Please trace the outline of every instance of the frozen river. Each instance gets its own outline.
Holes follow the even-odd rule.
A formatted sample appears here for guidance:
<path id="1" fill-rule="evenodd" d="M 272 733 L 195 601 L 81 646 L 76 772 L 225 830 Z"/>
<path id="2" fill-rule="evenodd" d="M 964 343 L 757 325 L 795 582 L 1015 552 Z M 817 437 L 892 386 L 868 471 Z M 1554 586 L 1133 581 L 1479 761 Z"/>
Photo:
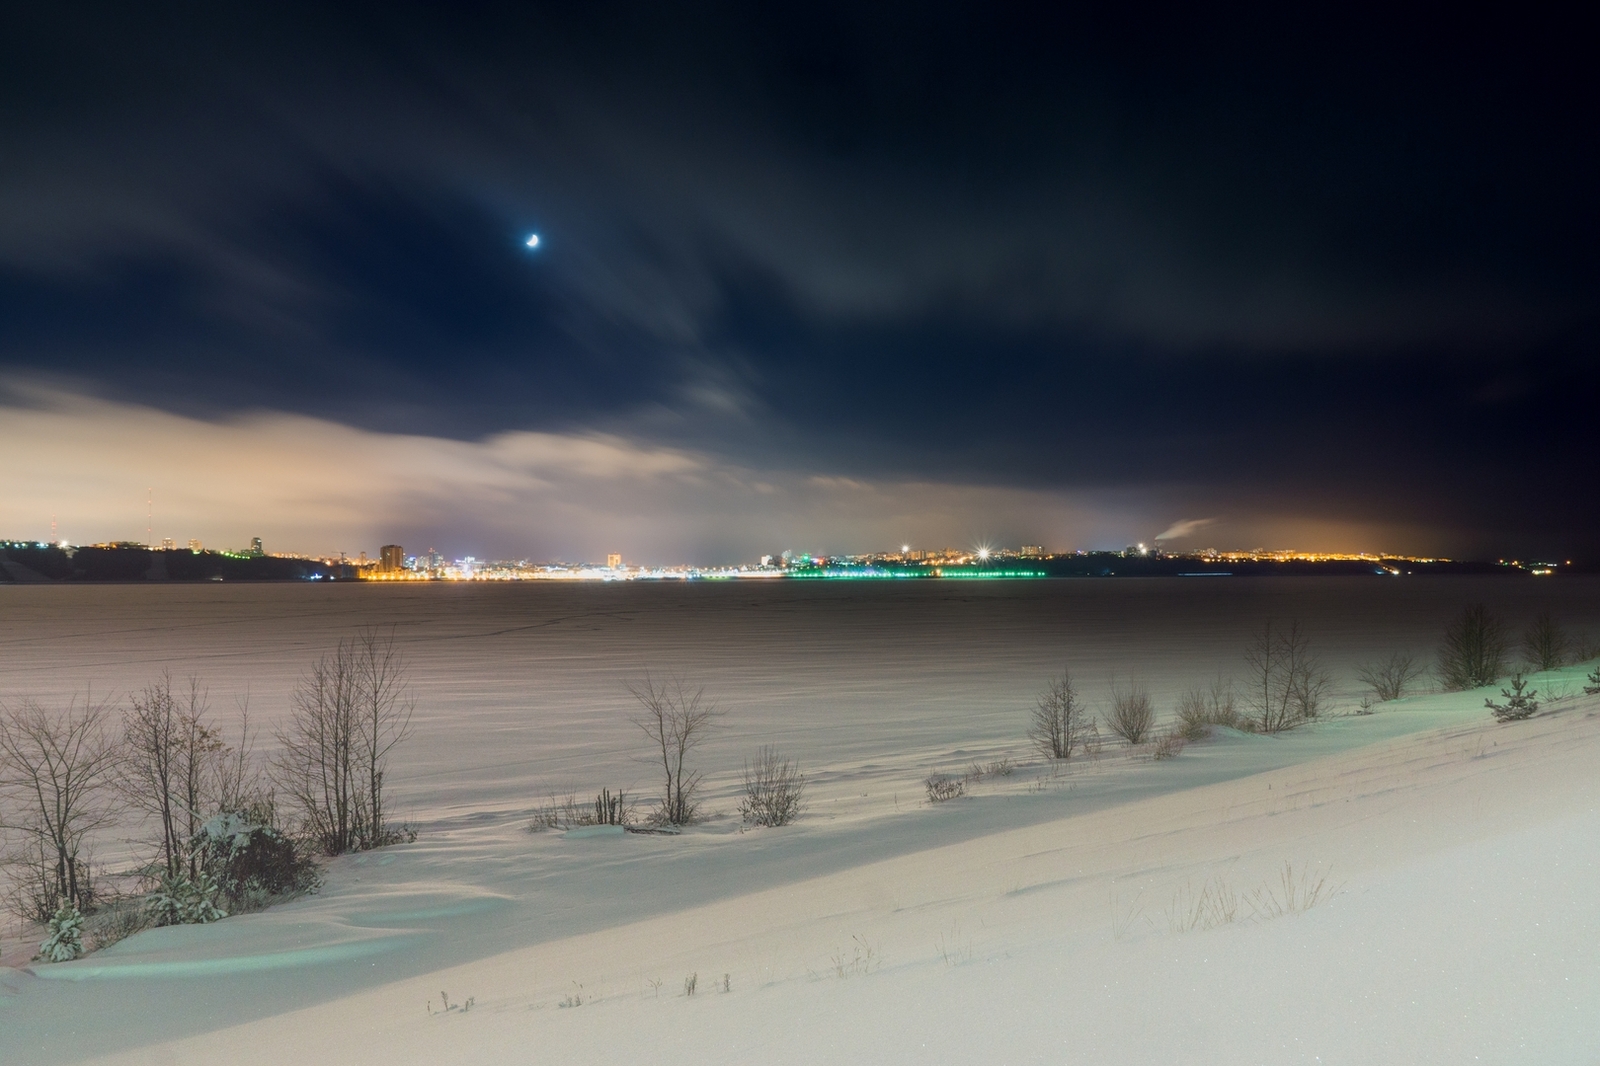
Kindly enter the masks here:
<path id="1" fill-rule="evenodd" d="M 397 751 L 390 779 L 399 804 L 416 812 L 520 809 L 553 792 L 646 787 L 651 781 L 624 683 L 645 673 L 677 674 L 707 690 L 727 711 L 702 757 L 712 794 L 731 787 L 745 755 L 762 743 L 775 744 L 825 776 L 958 769 L 971 757 L 1025 753 L 1023 737 L 1033 697 L 1051 673 L 1069 665 L 1090 703 L 1101 700 L 1112 677 L 1135 677 L 1151 690 L 1164 716 L 1182 687 L 1240 671 L 1242 646 L 1264 621 L 1297 619 L 1322 653 L 1347 709 L 1359 695 L 1354 673 L 1361 662 L 1403 648 L 1430 660 L 1446 622 L 1468 602 L 1487 602 L 1515 632 L 1539 611 L 1550 610 L 1573 634 L 1600 634 L 1600 578 L 1431 578 L 1143 579 L 1031 581 L 369 584 L 0 586 L 0 697 L 61 698 L 90 689 L 96 698 L 121 699 L 162 672 L 201 678 L 217 718 L 229 721 L 246 695 L 265 750 L 299 673 L 339 639 L 365 624 L 391 625 L 410 663 L 417 738 Z"/>

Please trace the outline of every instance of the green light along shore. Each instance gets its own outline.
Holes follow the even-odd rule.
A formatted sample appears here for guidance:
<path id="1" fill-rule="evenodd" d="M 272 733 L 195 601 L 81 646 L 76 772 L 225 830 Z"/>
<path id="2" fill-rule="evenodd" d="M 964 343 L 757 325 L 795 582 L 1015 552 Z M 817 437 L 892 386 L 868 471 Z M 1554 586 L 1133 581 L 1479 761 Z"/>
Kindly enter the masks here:
<path id="1" fill-rule="evenodd" d="M 1050 576 L 1046 571 L 1034 569 L 971 567 L 917 567 L 895 568 L 876 566 L 846 567 L 829 566 L 792 568 L 783 576 L 794 579 L 833 580 L 881 580 L 947 578 L 974 579 L 1020 579 L 1043 578 Z"/>

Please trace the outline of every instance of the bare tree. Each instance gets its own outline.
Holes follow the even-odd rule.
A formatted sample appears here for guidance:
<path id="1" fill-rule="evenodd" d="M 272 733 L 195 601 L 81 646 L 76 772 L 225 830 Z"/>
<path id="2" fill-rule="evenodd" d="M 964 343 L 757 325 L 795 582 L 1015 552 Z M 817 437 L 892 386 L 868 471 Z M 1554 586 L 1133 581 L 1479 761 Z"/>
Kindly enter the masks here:
<path id="1" fill-rule="evenodd" d="M 1505 661 L 1508 644 L 1502 624 L 1482 603 L 1468 606 L 1446 631 L 1439 655 L 1438 673 L 1448 689 L 1457 690 L 1481 687 L 1492 683 L 1506 672 Z"/>
<path id="2" fill-rule="evenodd" d="M 771 827 L 787 825 L 802 813 L 806 779 L 795 761 L 784 758 L 771 746 L 762 746 L 753 762 L 746 762 L 744 769 L 744 796 L 740 804 L 740 813 L 745 822 L 755 825 Z"/>
<path id="3" fill-rule="evenodd" d="M 1565 664 L 1570 642 L 1565 633 L 1549 612 L 1540 613 L 1525 629 L 1522 640 L 1523 657 L 1534 670 L 1544 671 L 1556 669 Z"/>
<path id="4" fill-rule="evenodd" d="M 216 774 L 228 751 L 217 730 L 206 721 L 206 700 L 197 678 L 189 678 L 186 691 L 175 692 L 170 676 L 164 675 L 133 698 L 123 720 L 124 759 L 120 763 L 119 778 L 123 793 L 130 805 L 155 820 L 159 833 L 163 865 L 166 875 L 174 878 L 186 870 L 191 879 L 199 873 L 192 845 L 215 795 Z"/>
<path id="5" fill-rule="evenodd" d="M 270 804 L 270 794 L 261 779 L 260 772 L 254 760 L 254 746 L 257 733 L 251 726 L 248 694 L 237 702 L 240 719 L 238 744 L 224 749 L 214 766 L 212 786 L 216 810 L 225 813 L 241 813 L 265 803 Z"/>
<path id="6" fill-rule="evenodd" d="M 406 693 L 405 663 L 394 647 L 392 634 L 366 627 L 325 655 L 296 683 L 289 722 L 275 734 L 280 746 L 274 777 L 300 811 L 307 831 L 329 855 L 381 846 L 396 839 L 387 821 L 384 799 L 386 762 L 395 745 L 410 737 L 413 706 Z"/>
<path id="7" fill-rule="evenodd" d="M 1257 728 L 1264 732 L 1279 732 L 1318 715 L 1331 683 L 1331 678 L 1313 649 L 1309 638 L 1293 620 L 1287 627 L 1276 627 L 1269 621 L 1246 648 L 1247 679 L 1244 690 L 1244 701 Z"/>
<path id="8" fill-rule="evenodd" d="M 1065 670 L 1060 676 L 1049 681 L 1044 692 L 1037 697 L 1031 720 L 1028 736 L 1038 750 L 1049 759 L 1069 759 L 1082 742 L 1091 725 L 1092 719 L 1083 703 L 1079 700 L 1069 671 Z"/>
<path id="9" fill-rule="evenodd" d="M 356 636 L 354 661 L 355 685 L 354 732 L 361 780 L 357 788 L 358 805 L 371 847 L 389 841 L 392 835 L 384 802 L 384 775 L 391 749 L 411 736 L 414 705 L 408 693 L 405 659 L 394 645 L 393 629 L 381 633 L 377 628 L 366 628 Z"/>
<path id="10" fill-rule="evenodd" d="M 1410 652 L 1395 651 L 1386 658 L 1373 661 L 1361 666 L 1358 671 L 1358 679 L 1371 688 L 1378 701 L 1383 702 L 1401 699 L 1422 674 L 1424 669 Z"/>
<path id="11" fill-rule="evenodd" d="M 1125 689 L 1113 682 L 1111 688 L 1111 708 L 1106 720 L 1107 727 L 1130 745 L 1139 744 L 1151 730 L 1154 722 L 1154 707 L 1148 692 L 1135 681 L 1131 680 Z"/>
<path id="12" fill-rule="evenodd" d="M 681 678 L 673 677 L 658 683 L 647 673 L 642 680 L 627 682 L 627 689 L 642 709 L 631 719 L 651 741 L 658 751 L 665 784 L 656 816 L 665 825 L 683 825 L 693 821 L 699 805 L 695 797 L 702 774 L 687 767 L 688 755 L 702 745 L 713 722 L 721 713 L 715 704 L 706 698 L 703 687 L 687 688 Z"/>
<path id="13" fill-rule="evenodd" d="M 341 641 L 336 651 L 319 659 L 297 682 L 292 695 L 289 721 L 275 733 L 280 746 L 275 763 L 276 780 L 299 810 L 305 831 L 328 854 L 339 854 L 358 847 L 352 792 L 353 764 L 353 676 L 346 643 Z"/>
<path id="14" fill-rule="evenodd" d="M 112 784 L 119 752 L 106 730 L 107 706 L 87 698 L 80 704 L 75 696 L 64 711 L 56 711 L 31 700 L 0 708 L 0 798 L 5 799 L 2 827 L 22 833 L 23 843 L 20 859 L 38 890 L 26 893 L 30 918 L 45 920 L 64 902 L 86 911 L 93 903 L 88 836 L 111 821 L 114 812 L 106 799 L 107 786 Z"/>

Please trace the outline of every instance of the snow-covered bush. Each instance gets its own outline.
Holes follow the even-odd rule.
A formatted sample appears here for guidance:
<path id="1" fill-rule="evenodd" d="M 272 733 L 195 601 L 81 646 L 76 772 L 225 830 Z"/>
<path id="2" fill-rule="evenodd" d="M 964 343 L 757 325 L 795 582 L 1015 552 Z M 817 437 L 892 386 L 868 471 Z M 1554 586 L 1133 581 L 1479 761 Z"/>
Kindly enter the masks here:
<path id="1" fill-rule="evenodd" d="M 1588 684 L 1584 685 L 1584 693 L 1591 695 L 1600 694 L 1600 668 L 1589 674 L 1587 677 Z"/>
<path id="2" fill-rule="evenodd" d="M 293 839 L 273 825 L 270 808 L 249 811 L 224 813 L 207 820 L 195 836 L 192 850 L 206 876 L 210 877 L 228 900 L 238 903 L 247 896 L 288 894 L 315 890 L 318 881 L 315 863 Z"/>
<path id="3" fill-rule="evenodd" d="M 38 957 L 48 962 L 61 962 L 73 960 L 83 955 L 84 951 L 81 934 L 84 917 L 74 904 L 64 901 L 48 922 L 49 934 L 46 940 L 41 943 Z"/>
<path id="4" fill-rule="evenodd" d="M 215 900 L 219 893 L 218 886 L 208 873 L 203 871 L 192 880 L 183 874 L 164 876 L 156 889 L 146 897 L 146 910 L 155 925 L 203 924 L 226 918 L 226 913 L 217 906 Z"/>
<path id="5" fill-rule="evenodd" d="M 1486 705 L 1492 712 L 1495 718 L 1502 722 L 1521 720 L 1531 717 L 1538 709 L 1537 690 L 1527 690 L 1524 675 L 1520 671 L 1512 677 L 1509 689 L 1502 687 L 1501 694 L 1506 701 L 1503 705 L 1491 699 L 1486 699 Z"/>
<path id="6" fill-rule="evenodd" d="M 960 778 L 954 778 L 935 774 L 928 776 L 925 780 L 925 788 L 930 802 L 943 802 L 965 796 L 965 782 Z"/>

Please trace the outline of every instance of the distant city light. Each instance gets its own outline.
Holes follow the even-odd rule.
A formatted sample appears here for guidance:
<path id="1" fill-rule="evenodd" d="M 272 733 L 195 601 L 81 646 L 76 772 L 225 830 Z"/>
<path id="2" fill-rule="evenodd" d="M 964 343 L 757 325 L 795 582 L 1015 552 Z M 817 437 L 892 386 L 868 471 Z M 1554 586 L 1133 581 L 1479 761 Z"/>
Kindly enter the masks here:
<path id="1" fill-rule="evenodd" d="M 902 554 L 909 553 L 910 549 L 909 545 L 902 545 L 901 550 Z"/>
<path id="2" fill-rule="evenodd" d="M 986 560 L 989 558 L 990 552 L 988 548 L 980 548 L 977 553 L 980 560 Z"/>
<path id="3" fill-rule="evenodd" d="M 525 246 L 531 249 L 539 247 L 540 239 L 537 234 L 530 234 L 525 241 Z"/>

